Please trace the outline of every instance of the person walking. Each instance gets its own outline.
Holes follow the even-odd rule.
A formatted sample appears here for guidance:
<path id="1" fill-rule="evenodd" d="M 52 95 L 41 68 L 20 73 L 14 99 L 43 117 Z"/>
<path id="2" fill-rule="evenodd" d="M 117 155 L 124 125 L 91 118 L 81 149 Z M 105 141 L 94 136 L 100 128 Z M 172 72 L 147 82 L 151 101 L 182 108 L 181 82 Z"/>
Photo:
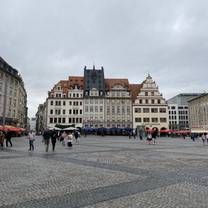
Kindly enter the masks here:
<path id="1" fill-rule="evenodd" d="M 55 151 L 56 140 L 57 140 L 58 135 L 56 131 L 54 130 L 51 135 L 52 151 Z"/>
<path id="2" fill-rule="evenodd" d="M 78 144 L 79 143 L 78 138 L 79 140 L 79 132 L 75 130 L 74 135 L 76 144 L 77 143 Z"/>
<path id="3" fill-rule="evenodd" d="M 205 144 L 206 137 L 205 134 L 202 134 L 202 138 L 201 136 L 203 144 L 204 146 Z"/>
<path id="4" fill-rule="evenodd" d="M 155 129 L 152 134 L 153 144 L 156 144 L 157 131 Z"/>
<path id="5" fill-rule="evenodd" d="M 149 132 L 147 135 L 147 140 L 148 144 L 151 144 L 152 138 L 152 134 Z"/>
<path id="6" fill-rule="evenodd" d="M 32 131 L 30 131 L 28 135 L 29 143 L 29 151 L 34 151 L 34 145 L 35 137 L 35 133 Z"/>
<path id="7" fill-rule="evenodd" d="M 46 129 L 43 134 L 43 140 L 45 144 L 46 150 L 46 152 L 48 152 L 49 146 L 51 135 L 51 134 L 50 130 Z"/>
<path id="8" fill-rule="evenodd" d="M 5 136 L 6 140 L 6 147 L 10 146 L 9 145 L 10 143 L 11 148 L 13 146 L 11 140 L 12 136 L 12 132 L 11 131 L 7 131 Z"/>
<path id="9" fill-rule="evenodd" d="M 0 146 L 3 151 L 4 147 L 4 142 L 5 136 L 3 132 L 1 130 L 0 132 Z"/>

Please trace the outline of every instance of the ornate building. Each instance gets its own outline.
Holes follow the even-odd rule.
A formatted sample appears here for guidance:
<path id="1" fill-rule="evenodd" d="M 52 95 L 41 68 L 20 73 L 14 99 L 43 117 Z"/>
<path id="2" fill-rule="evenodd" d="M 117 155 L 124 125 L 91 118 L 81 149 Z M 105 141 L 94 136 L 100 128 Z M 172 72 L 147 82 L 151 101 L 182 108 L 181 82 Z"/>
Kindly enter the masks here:
<path id="1" fill-rule="evenodd" d="M 127 127 L 131 127 L 133 126 L 132 119 L 132 101 L 129 87 L 129 83 L 128 79 L 105 79 L 105 88 L 106 92 L 105 101 L 105 124 L 104 126 L 108 128 L 117 127 L 121 128 Z"/>
<path id="2" fill-rule="evenodd" d="M 24 83 L 20 75 L 17 70 L 12 67 L 5 61 L 0 56 L 0 125 L 4 125 L 4 124 L 16 126 L 26 128 L 27 124 L 27 95 L 26 91 L 24 87 Z"/>
<path id="3" fill-rule="evenodd" d="M 193 132 L 208 132 L 208 93 L 206 93 L 199 96 L 188 101 L 189 109 L 189 117 L 190 127 Z"/>
<path id="4" fill-rule="evenodd" d="M 158 89 L 158 87 L 155 82 L 149 74 L 148 76 L 143 82 L 141 85 L 133 86 L 132 93 L 134 93 L 134 95 L 132 96 L 134 100 L 133 105 L 133 127 L 136 128 L 142 126 L 144 126 L 146 129 L 153 128 L 160 130 L 164 130 L 169 128 L 168 115 L 168 106 L 165 99 L 163 97 L 160 93 Z M 135 94 L 136 90 L 138 93 L 135 99 Z"/>
<path id="5" fill-rule="evenodd" d="M 84 81 L 83 77 L 79 77 L 71 76 L 67 80 L 63 80 L 56 84 L 53 88 L 49 93 L 46 104 L 47 124 L 46 126 L 50 128 L 54 127 L 58 124 L 65 125 L 72 125 L 76 127 L 82 127 L 83 123 L 83 91 Z"/>
<path id="6" fill-rule="evenodd" d="M 87 69 L 85 66 L 84 71 L 84 117 L 83 126 L 86 127 L 92 127 L 96 128 L 100 127 L 104 127 L 104 105 L 105 91 L 104 70 L 102 66 L 101 69 L 95 69 L 95 66 L 93 66 L 93 69 Z"/>
<path id="7" fill-rule="evenodd" d="M 105 79 L 103 66 L 101 69 L 96 69 L 94 65 L 92 69 L 84 68 L 84 77 L 69 77 L 68 80 L 62 80 L 56 84 L 50 92 L 46 104 L 46 112 L 47 122 L 45 126 L 50 127 L 54 127 L 58 124 L 67 125 L 72 125 L 76 127 L 89 127 L 98 128 L 102 127 L 111 128 L 115 127 L 126 128 L 130 128 L 144 125 L 148 128 L 168 129 L 168 113 L 166 101 L 159 92 L 155 83 L 149 75 L 142 84 L 129 84 L 128 79 Z"/>

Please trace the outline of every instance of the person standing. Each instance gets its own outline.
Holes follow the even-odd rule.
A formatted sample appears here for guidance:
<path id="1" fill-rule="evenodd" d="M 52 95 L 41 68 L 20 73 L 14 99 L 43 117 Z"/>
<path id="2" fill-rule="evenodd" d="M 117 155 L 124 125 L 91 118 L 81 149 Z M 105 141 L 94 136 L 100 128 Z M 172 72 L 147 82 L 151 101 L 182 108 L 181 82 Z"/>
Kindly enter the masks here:
<path id="1" fill-rule="evenodd" d="M 9 145 L 10 143 L 11 148 L 13 146 L 11 140 L 12 136 L 12 132 L 11 131 L 7 131 L 5 136 L 6 138 L 6 147 L 10 146 Z"/>
<path id="2" fill-rule="evenodd" d="M 75 130 L 74 135 L 76 143 L 80 143 L 78 142 L 79 136 L 79 132 Z"/>
<path id="3" fill-rule="evenodd" d="M 151 144 L 152 138 L 152 134 L 149 132 L 147 135 L 147 140 L 148 144 Z"/>
<path id="4" fill-rule="evenodd" d="M 49 146 L 51 135 L 51 134 L 50 130 L 46 129 L 48 130 L 45 130 L 43 134 L 43 138 L 46 148 L 46 152 L 48 152 Z"/>
<path id="5" fill-rule="evenodd" d="M 58 136 L 58 135 L 55 130 L 54 130 L 51 135 L 52 151 L 55 151 L 56 140 Z"/>
<path id="6" fill-rule="evenodd" d="M 206 137 L 205 134 L 202 134 L 202 138 L 201 136 L 203 144 L 204 146 L 205 144 Z"/>
<path id="7" fill-rule="evenodd" d="M 35 137 L 35 133 L 32 131 L 30 131 L 28 136 L 29 142 L 29 151 L 34 151 L 34 145 Z"/>
<path id="8" fill-rule="evenodd" d="M 0 132 L 0 146 L 3 151 L 4 147 L 4 142 L 5 136 L 3 132 L 1 130 Z"/>

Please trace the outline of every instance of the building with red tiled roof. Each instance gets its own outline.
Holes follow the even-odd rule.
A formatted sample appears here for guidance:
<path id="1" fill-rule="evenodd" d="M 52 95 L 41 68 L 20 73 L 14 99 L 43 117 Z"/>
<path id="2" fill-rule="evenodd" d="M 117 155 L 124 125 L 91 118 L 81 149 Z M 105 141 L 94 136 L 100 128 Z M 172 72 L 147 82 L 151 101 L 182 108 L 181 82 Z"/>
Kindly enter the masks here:
<path id="1" fill-rule="evenodd" d="M 155 82 L 150 75 L 140 84 L 131 84 L 127 78 L 104 78 L 104 70 L 102 66 L 101 69 L 96 69 L 93 65 L 93 69 L 84 68 L 84 76 L 69 76 L 67 80 L 60 80 L 52 89 L 49 93 L 49 96 L 47 100 L 47 127 L 53 127 L 57 124 L 68 125 L 73 125 L 77 127 L 89 127 L 98 128 L 102 127 L 111 128 L 115 127 L 120 128 L 137 127 L 144 126 L 147 128 L 168 129 L 168 115 L 167 104 L 165 100 L 159 92 Z"/>

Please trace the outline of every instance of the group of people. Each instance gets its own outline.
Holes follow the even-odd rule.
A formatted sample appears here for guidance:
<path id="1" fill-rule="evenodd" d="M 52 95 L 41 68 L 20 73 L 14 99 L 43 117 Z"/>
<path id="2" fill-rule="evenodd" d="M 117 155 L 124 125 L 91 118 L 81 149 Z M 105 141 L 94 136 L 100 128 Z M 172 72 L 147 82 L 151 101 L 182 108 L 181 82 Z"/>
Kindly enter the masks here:
<path id="1" fill-rule="evenodd" d="M 6 141 L 6 147 L 10 147 L 8 146 L 12 147 L 13 145 L 11 140 L 12 136 L 12 132 L 8 131 L 0 131 L 0 147 L 3 151 L 5 145 L 4 144 L 5 142 L 3 141 Z"/>
<path id="2" fill-rule="evenodd" d="M 43 142 L 45 143 L 46 151 L 47 152 L 48 152 L 50 141 L 51 140 L 52 147 L 52 151 L 55 151 L 55 148 L 57 140 L 60 140 L 58 141 L 62 142 L 63 146 L 72 147 L 73 138 L 75 138 L 75 142 L 78 143 L 78 142 L 80 135 L 79 131 L 76 130 L 72 133 L 67 133 L 64 131 L 61 135 L 60 132 L 53 130 L 54 131 L 49 130 L 45 130 L 43 133 Z"/>

